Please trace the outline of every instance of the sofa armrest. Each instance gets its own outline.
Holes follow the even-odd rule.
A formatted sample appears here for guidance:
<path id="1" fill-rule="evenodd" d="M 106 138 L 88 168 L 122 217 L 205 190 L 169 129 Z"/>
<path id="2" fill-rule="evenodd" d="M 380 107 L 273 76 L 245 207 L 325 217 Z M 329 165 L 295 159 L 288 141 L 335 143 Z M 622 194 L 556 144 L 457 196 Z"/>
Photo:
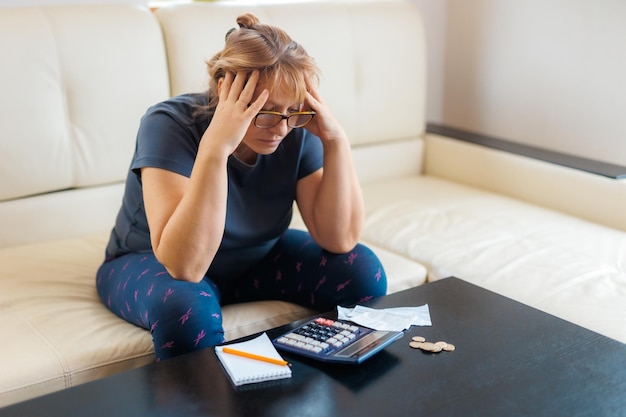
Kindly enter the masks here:
<path id="1" fill-rule="evenodd" d="M 500 150 L 437 134 L 427 133 L 426 138 L 424 169 L 426 174 L 435 176 L 495 192 L 565 213 L 607 226 L 626 231 L 626 218 L 623 214 L 623 209 L 626 205 L 626 180 L 611 178 L 537 159 Z"/>

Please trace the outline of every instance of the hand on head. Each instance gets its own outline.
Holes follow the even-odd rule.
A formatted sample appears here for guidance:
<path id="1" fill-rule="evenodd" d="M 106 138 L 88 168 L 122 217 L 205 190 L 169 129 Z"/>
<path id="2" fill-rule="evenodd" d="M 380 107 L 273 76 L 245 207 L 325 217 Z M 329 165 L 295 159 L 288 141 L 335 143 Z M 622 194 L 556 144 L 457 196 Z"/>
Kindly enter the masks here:
<path id="1" fill-rule="evenodd" d="M 256 114 L 262 109 L 269 95 L 269 90 L 265 89 L 253 100 L 259 77 L 259 71 L 255 70 L 250 73 L 240 70 L 236 75 L 229 72 L 221 79 L 218 85 L 219 100 L 212 121 L 205 135 L 210 134 L 213 141 L 218 141 L 226 147 L 230 154 L 237 148 Z"/>
<path id="2" fill-rule="evenodd" d="M 312 74 L 307 74 L 305 78 L 307 89 L 307 93 L 305 103 L 305 109 L 309 109 L 316 111 L 316 117 L 304 127 L 324 141 L 330 141 L 345 138 L 345 134 L 341 126 L 330 110 L 327 105 L 321 97 L 317 80 Z"/>

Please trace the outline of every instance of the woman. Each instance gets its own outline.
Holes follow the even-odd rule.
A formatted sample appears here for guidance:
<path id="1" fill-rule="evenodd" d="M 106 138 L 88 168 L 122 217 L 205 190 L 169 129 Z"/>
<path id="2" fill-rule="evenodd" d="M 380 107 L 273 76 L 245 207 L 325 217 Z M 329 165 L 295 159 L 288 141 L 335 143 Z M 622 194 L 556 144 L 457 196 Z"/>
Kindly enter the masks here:
<path id="1" fill-rule="evenodd" d="M 246 14 L 237 18 L 239 28 L 228 32 L 224 49 L 207 62 L 210 79 L 208 93 L 180 95 L 150 108 L 142 119 L 122 205 L 106 251 L 106 258 L 97 275 L 97 287 L 101 300 L 117 315 L 152 332 L 157 361 L 224 342 L 220 304 L 271 299 L 290 301 L 323 311 L 386 294 L 386 276 L 378 258 L 359 242 L 364 214 L 362 196 L 352 163 L 347 136 L 318 94 L 318 69 L 313 59 L 281 29 L 260 23 L 254 15 Z M 309 232 L 288 229 L 295 200 Z"/>

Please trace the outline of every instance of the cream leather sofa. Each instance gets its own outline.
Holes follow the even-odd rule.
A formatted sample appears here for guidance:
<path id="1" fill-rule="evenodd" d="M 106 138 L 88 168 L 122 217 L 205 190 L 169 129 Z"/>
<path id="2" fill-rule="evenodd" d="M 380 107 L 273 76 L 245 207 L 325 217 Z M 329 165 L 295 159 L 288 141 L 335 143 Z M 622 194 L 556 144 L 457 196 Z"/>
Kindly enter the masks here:
<path id="1" fill-rule="evenodd" d="M 367 216 L 363 240 L 379 253 L 389 276 L 389 293 L 453 274 L 626 343 L 626 183 L 425 132 L 425 49 L 420 16 L 410 3 L 400 0 L 367 1 L 333 0 L 248 6 L 235 3 L 197 3 L 152 11 L 131 5 L 98 5 L 2 8 L 0 12 L 0 283 L 0 407 L 151 362 L 153 358 L 150 334 L 117 318 L 99 303 L 94 286 L 94 274 L 103 257 L 106 241 L 120 202 L 126 170 L 130 160 L 139 119 L 148 106 L 173 94 L 205 90 L 204 60 L 221 48 L 225 32 L 235 25 L 235 16 L 246 10 L 286 29 L 315 56 L 324 72 L 321 90 L 349 133 L 366 200 Z M 230 339 L 293 321 L 311 312 L 293 305 L 273 301 L 225 307 L 225 331 Z M 293 227 L 303 227 L 296 216 Z"/>

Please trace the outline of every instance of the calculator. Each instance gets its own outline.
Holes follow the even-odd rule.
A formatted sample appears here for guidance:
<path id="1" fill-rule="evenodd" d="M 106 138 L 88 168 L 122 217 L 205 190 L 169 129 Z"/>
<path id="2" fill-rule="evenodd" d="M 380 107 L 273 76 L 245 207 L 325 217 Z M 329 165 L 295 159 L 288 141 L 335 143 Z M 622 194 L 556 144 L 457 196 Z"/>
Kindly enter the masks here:
<path id="1" fill-rule="evenodd" d="M 325 362 L 330 362 L 352 364 L 359 364 L 385 348 L 403 336 L 403 332 L 375 330 L 342 320 L 335 320 L 322 317 L 316 317 L 272 340 L 272 342 L 277 349 Z"/>

